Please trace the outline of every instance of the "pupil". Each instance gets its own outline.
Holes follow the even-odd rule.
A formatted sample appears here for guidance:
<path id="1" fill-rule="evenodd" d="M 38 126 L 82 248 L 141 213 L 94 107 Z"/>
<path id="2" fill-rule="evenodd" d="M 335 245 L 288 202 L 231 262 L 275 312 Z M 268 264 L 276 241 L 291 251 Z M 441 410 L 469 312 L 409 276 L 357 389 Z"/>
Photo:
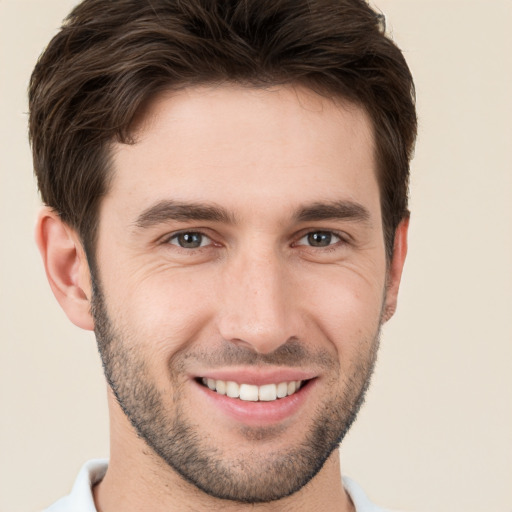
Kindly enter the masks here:
<path id="1" fill-rule="evenodd" d="M 202 239 L 202 235 L 199 233 L 184 233 L 178 236 L 179 245 L 184 248 L 196 248 L 201 246 Z"/>
<path id="2" fill-rule="evenodd" d="M 330 245 L 332 237 L 331 233 L 325 232 L 316 232 L 308 234 L 308 241 L 311 246 L 320 247 L 325 247 Z"/>

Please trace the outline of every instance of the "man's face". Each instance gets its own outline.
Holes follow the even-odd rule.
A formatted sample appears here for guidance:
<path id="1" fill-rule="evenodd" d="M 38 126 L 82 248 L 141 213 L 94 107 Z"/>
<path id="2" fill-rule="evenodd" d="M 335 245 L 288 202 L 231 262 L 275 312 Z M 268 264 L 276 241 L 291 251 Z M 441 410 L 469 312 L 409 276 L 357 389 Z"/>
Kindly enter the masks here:
<path id="1" fill-rule="evenodd" d="M 355 417 L 373 368 L 385 299 L 386 264 L 371 124 L 361 108 L 332 101 L 295 87 L 260 90 L 225 86 L 214 88 L 193 88 L 157 98 L 136 131 L 136 144 L 113 147 L 113 181 L 101 208 L 96 258 L 98 271 L 94 308 L 97 336 L 107 376 L 122 409 L 138 433 L 162 460 L 193 484 L 212 496 L 250 502 L 269 501 L 291 494 L 307 483 L 332 453 Z"/>

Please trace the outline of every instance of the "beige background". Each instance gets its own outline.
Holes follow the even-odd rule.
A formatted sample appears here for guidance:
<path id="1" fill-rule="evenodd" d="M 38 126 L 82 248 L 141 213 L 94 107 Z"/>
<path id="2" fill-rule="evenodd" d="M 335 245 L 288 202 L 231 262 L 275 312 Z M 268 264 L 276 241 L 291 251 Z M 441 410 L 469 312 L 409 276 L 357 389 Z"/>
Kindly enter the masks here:
<path id="1" fill-rule="evenodd" d="M 365 407 L 342 448 L 343 471 L 359 481 L 377 504 L 410 511 L 512 512 L 512 2 L 508 0 L 382 0 L 377 2 L 387 16 L 389 28 L 405 52 L 416 79 L 420 120 L 419 144 L 413 166 L 410 246 L 398 314 L 386 327 L 377 372 Z M 68 492 L 80 465 L 88 458 L 108 455 L 106 398 L 93 336 L 72 326 L 61 312 L 48 287 L 32 238 L 34 219 L 39 205 L 31 172 L 31 159 L 26 139 L 26 85 L 36 58 L 74 2 L 70 0 L 0 0 L 0 252 L 0 380 L 0 512 L 35 511 Z"/>

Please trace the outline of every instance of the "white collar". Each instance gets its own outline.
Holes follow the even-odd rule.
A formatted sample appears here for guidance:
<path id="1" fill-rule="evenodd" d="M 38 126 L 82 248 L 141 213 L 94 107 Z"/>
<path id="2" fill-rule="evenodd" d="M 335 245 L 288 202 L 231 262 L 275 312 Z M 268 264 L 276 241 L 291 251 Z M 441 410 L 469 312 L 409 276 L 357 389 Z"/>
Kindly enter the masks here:
<path id="1" fill-rule="evenodd" d="M 107 470 L 108 464 L 108 459 L 94 459 L 85 463 L 81 469 L 76 479 L 70 494 L 64 497 L 42 512 L 96 512 L 92 490 L 93 486 L 102 480 Z M 348 477 L 343 477 L 343 484 L 346 490 L 353 502 L 357 512 L 390 512 L 375 505 L 371 502 L 358 484 Z"/>

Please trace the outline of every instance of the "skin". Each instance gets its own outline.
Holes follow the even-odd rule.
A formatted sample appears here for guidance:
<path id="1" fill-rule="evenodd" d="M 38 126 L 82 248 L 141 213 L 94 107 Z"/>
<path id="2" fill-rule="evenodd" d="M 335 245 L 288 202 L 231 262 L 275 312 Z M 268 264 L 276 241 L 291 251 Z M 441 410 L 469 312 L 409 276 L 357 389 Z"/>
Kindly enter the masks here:
<path id="1" fill-rule="evenodd" d="M 386 261 L 371 122 L 362 109 L 344 102 L 327 99 L 305 89 L 289 87 L 258 90 L 226 85 L 215 88 L 199 87 L 162 95 L 154 100 L 136 130 L 136 144 L 113 146 L 113 180 L 101 206 L 96 259 L 105 311 L 116 331 L 116 347 L 134 356 L 129 362 L 144 361 L 144 379 L 156 389 L 169 422 L 178 412 L 208 448 L 212 446 L 231 469 L 244 460 L 254 478 L 279 455 L 298 448 L 319 418 L 319 411 L 351 395 L 351 381 L 357 381 L 356 392 L 362 392 L 373 366 L 380 325 L 393 314 L 406 252 L 407 220 L 396 231 L 393 259 Z M 334 450 L 313 479 L 298 491 L 278 501 L 249 505 L 210 496 L 182 478 L 139 437 L 110 389 L 111 461 L 105 478 L 95 489 L 95 501 L 99 512 L 147 510 L 165 511 L 240 510 L 348 511 L 354 509 L 341 484 L 338 450 Z M 276 422 L 236 421 L 204 396 L 204 392 L 194 379 L 211 371 L 262 372 L 284 368 L 287 363 L 274 357 L 293 343 L 322 358 L 302 358 L 298 364 L 315 382 L 295 412 Z M 52 289 L 69 318 L 81 328 L 93 330 L 91 274 L 78 235 L 47 208 L 39 216 L 36 236 Z M 186 219 L 154 207 L 168 202 L 220 207 L 224 216 L 214 219 Z M 203 233 L 201 248 L 180 248 L 177 232 Z M 256 366 L 245 359 L 235 364 L 222 363 L 231 346 L 241 353 L 255 355 Z M 331 241 L 324 247 L 312 246 L 308 233 L 330 233 Z M 334 204 L 346 207 L 327 217 L 326 210 Z M 311 213 L 312 204 L 327 218 Z"/>

